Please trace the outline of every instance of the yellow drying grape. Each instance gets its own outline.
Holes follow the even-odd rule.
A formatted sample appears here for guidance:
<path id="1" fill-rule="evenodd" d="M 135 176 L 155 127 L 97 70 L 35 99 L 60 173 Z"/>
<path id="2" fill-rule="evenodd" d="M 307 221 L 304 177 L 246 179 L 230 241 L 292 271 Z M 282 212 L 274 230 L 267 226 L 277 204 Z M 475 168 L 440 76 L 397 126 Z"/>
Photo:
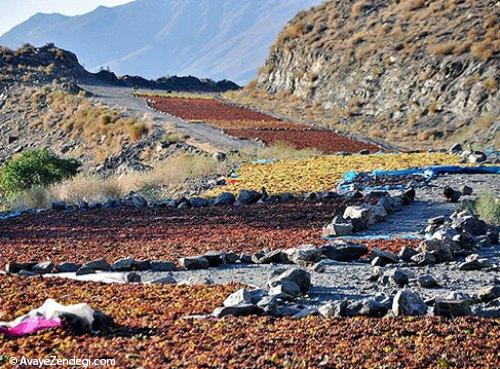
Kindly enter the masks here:
<path id="1" fill-rule="evenodd" d="M 242 189 L 251 189 L 259 191 L 263 186 L 271 193 L 292 192 L 298 194 L 313 191 L 324 191 L 334 189 L 347 171 L 366 172 L 378 169 L 385 170 L 396 170 L 437 165 L 459 165 L 459 156 L 441 153 L 401 153 L 395 154 L 353 155 L 349 156 L 328 155 L 298 160 L 287 160 L 265 164 L 245 163 L 240 166 L 238 179 L 236 183 L 223 186 L 208 192 L 207 195 L 214 196 L 226 191 L 236 193 Z"/>

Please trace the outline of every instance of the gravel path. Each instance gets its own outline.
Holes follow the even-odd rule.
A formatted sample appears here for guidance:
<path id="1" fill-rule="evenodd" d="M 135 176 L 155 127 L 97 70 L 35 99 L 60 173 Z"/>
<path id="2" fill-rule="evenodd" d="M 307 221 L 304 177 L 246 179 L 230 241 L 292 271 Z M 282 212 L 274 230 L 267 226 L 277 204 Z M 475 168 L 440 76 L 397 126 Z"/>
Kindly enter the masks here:
<path id="1" fill-rule="evenodd" d="M 452 204 L 444 201 L 442 193 L 445 186 L 449 186 L 460 191 L 465 184 L 473 188 L 473 196 L 462 196 L 463 200 L 472 198 L 478 194 L 493 193 L 500 196 L 500 176 L 495 174 L 488 174 L 458 175 L 454 174 L 441 176 L 432 180 L 430 184 L 417 189 L 416 200 L 412 205 L 403 207 L 403 210 L 389 217 L 386 222 L 380 223 L 363 232 L 356 233 L 352 238 L 386 238 L 409 237 L 419 237 L 419 233 L 425 226 L 428 219 L 442 215 L 449 216 L 459 207 L 459 203 Z"/>
<path id="2" fill-rule="evenodd" d="M 228 136 L 219 129 L 213 127 L 206 124 L 194 123 L 189 123 L 177 117 L 150 109 L 143 98 L 139 98 L 132 95 L 134 90 L 130 88 L 114 87 L 98 85 L 81 85 L 81 87 L 93 94 L 93 99 L 103 103 L 111 108 L 119 110 L 124 110 L 128 112 L 132 115 L 142 116 L 147 114 L 160 124 L 168 123 L 174 126 L 180 133 L 184 134 L 201 143 L 209 143 L 216 149 L 213 151 L 220 151 L 225 152 L 230 149 L 234 149 L 239 150 L 246 147 L 255 147 L 263 145 L 253 140 L 243 140 Z"/>
<path id="3" fill-rule="evenodd" d="M 320 303 L 324 301 L 343 299 L 359 299 L 374 295 L 381 292 L 391 295 L 397 293 L 398 287 L 381 285 L 380 282 L 371 282 L 367 279 L 372 273 L 373 268 L 369 264 L 361 262 L 353 262 L 349 263 L 330 261 L 323 273 L 311 272 L 312 287 L 310 291 L 311 304 Z M 455 262 L 426 267 L 397 267 L 412 276 L 409 287 L 426 298 L 444 297 L 452 291 L 457 291 L 471 294 L 478 289 L 494 282 L 495 274 L 490 271 L 459 271 Z M 222 267 L 202 270 L 165 272 L 139 272 L 143 283 L 148 283 L 163 277 L 170 275 L 179 283 L 196 284 L 225 284 L 233 282 L 261 288 L 266 288 L 267 281 L 271 278 L 272 273 L 280 269 L 286 269 L 296 267 L 291 265 L 262 264 L 264 265 L 229 265 Z M 85 281 L 90 281 L 112 283 L 125 283 L 127 273 L 113 272 L 101 272 L 101 273 L 77 276 L 73 273 L 46 275 L 48 277 L 59 277 Z M 414 279 L 421 275 L 432 275 L 442 287 L 430 289 L 420 287 Z M 500 245 L 488 249 L 484 249 L 479 253 L 483 257 L 488 257 L 491 263 L 500 264 Z"/>

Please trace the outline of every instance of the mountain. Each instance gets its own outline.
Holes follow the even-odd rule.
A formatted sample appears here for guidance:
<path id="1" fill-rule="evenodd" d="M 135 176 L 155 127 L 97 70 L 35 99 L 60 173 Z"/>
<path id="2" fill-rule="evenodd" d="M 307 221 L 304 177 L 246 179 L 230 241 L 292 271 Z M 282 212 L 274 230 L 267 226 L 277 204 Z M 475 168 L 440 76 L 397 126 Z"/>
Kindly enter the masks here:
<path id="1" fill-rule="evenodd" d="M 0 37 L 0 45 L 15 48 L 27 42 L 37 46 L 52 42 L 64 49 L 72 50 L 89 71 L 96 71 L 102 67 L 109 67 L 118 74 L 140 75 L 149 78 L 155 78 L 167 75 L 193 75 L 215 79 L 229 79 L 241 84 L 256 76 L 256 68 L 264 62 L 270 46 L 281 29 L 298 11 L 318 4 L 321 0 L 137 0 L 127 4 L 110 8 L 102 7 L 83 15 L 70 17 L 59 14 L 37 14 Z"/>
<path id="2" fill-rule="evenodd" d="M 256 82 L 240 94 L 239 99 L 258 105 L 266 104 L 285 113 L 303 115 L 344 131 L 356 132 L 416 147 L 441 144 L 446 145 L 453 141 L 467 142 L 473 145 L 487 145 L 500 146 L 499 43 L 498 3 L 494 0 L 464 0 L 458 1 L 438 0 L 400 1 L 384 0 L 368 1 L 332 0 L 297 15 L 278 36 Z"/>

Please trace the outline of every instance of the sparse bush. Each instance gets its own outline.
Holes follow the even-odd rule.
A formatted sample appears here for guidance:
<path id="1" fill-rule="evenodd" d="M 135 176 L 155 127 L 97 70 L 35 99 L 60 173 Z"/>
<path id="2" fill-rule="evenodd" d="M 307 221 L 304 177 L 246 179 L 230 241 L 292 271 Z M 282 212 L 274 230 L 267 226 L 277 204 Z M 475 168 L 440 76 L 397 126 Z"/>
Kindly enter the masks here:
<path id="1" fill-rule="evenodd" d="M 2 166 L 0 173 L 0 190 L 5 193 L 8 198 L 18 192 L 36 187 L 43 187 L 70 177 L 75 176 L 81 164 L 75 159 L 64 159 L 60 158 L 50 151 L 46 149 L 27 151 L 17 158 L 10 160 Z"/>
<path id="2" fill-rule="evenodd" d="M 44 68 L 44 73 L 48 75 L 52 75 L 55 71 L 55 67 L 54 63 L 52 63 L 50 64 Z"/>
<path id="3" fill-rule="evenodd" d="M 162 136 L 162 142 L 173 143 L 181 142 L 185 141 L 186 137 L 182 134 L 178 132 L 172 131 L 174 132 L 169 132 Z"/>
<path id="4" fill-rule="evenodd" d="M 428 49 L 429 52 L 434 55 L 448 55 L 453 54 L 455 50 L 459 43 L 452 41 L 448 42 L 429 46 Z"/>
<path id="5" fill-rule="evenodd" d="M 500 198 L 493 193 L 481 194 L 477 199 L 467 202 L 463 204 L 463 208 L 470 210 L 477 214 L 482 220 L 495 223 L 500 225 Z"/>
<path id="6" fill-rule="evenodd" d="M 493 93 L 497 91 L 497 85 L 498 85 L 497 81 L 493 78 L 487 78 L 483 83 L 484 88 Z"/>
<path id="7" fill-rule="evenodd" d="M 56 49 L 55 51 L 55 55 L 56 59 L 64 60 L 66 58 L 66 54 L 65 54 L 64 50 L 60 49 Z"/>
<path id="8" fill-rule="evenodd" d="M 249 82 L 245 88 L 246 90 L 251 91 L 255 90 L 257 87 L 257 83 L 259 82 L 255 79 Z"/>
<path id="9" fill-rule="evenodd" d="M 285 41 L 289 39 L 293 39 L 298 37 L 305 33 L 306 27 L 305 23 L 302 21 L 298 21 L 293 23 L 288 24 L 278 37 L 274 47 L 278 47 L 282 46 Z"/>
<path id="10" fill-rule="evenodd" d="M 366 3 L 366 1 L 364 0 L 359 0 L 353 5 L 352 9 L 352 13 L 357 16 L 362 14 L 363 8 L 365 7 Z"/>
<path id="11" fill-rule="evenodd" d="M 425 0 L 406 0 L 405 4 L 404 5 L 406 9 L 410 11 L 414 11 L 421 8 L 425 5 Z"/>
<path id="12" fill-rule="evenodd" d="M 492 56 L 493 54 L 493 50 L 495 49 L 492 43 L 488 41 L 485 41 L 481 42 L 475 43 L 471 46 L 470 50 L 472 54 L 476 57 L 485 61 L 489 60 Z"/>
<path id="13" fill-rule="evenodd" d="M 139 140 L 140 139 L 149 132 L 148 128 L 144 123 L 140 122 L 133 124 L 129 129 L 130 137 L 130 138 L 135 141 Z"/>
<path id="14" fill-rule="evenodd" d="M 112 114 L 105 114 L 101 115 L 99 120 L 102 125 L 107 125 L 113 123 L 114 118 Z"/>

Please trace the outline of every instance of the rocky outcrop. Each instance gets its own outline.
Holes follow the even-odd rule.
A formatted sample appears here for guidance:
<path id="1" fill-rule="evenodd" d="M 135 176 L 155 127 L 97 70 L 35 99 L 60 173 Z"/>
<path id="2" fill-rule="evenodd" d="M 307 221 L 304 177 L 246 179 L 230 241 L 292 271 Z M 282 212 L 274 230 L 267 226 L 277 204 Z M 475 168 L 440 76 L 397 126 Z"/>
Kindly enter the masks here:
<path id="1" fill-rule="evenodd" d="M 221 92 L 240 89 L 238 85 L 228 80 L 214 81 L 210 79 L 200 79 L 193 76 L 176 76 L 162 77 L 155 80 L 149 80 L 139 76 L 126 76 L 117 77 L 112 71 L 104 69 L 96 73 L 89 72 L 81 65 L 76 55 L 69 51 L 56 47 L 53 42 L 41 47 L 37 47 L 27 44 L 15 50 L 0 46 L 0 91 L 6 86 L 15 83 L 32 84 L 39 85 L 49 83 L 57 79 L 75 83 L 108 84 L 123 87 L 180 91 L 203 92 Z M 77 93 L 80 91 L 76 90 L 69 92 Z"/>
<path id="2" fill-rule="evenodd" d="M 257 88 L 272 95 L 293 96 L 303 99 L 311 109 L 322 109 L 329 120 L 345 126 L 353 125 L 376 138 L 394 134 L 403 137 L 416 137 L 422 141 L 454 137 L 458 140 L 488 144 L 498 144 L 499 82 L 498 50 L 494 36 L 498 29 L 497 17 L 494 12 L 496 2 L 492 0 L 468 0 L 459 2 L 437 1 L 363 1 L 331 0 L 306 12 L 299 13 L 280 34 L 258 78 Z"/>
<path id="3" fill-rule="evenodd" d="M 220 81 L 214 81 L 210 79 L 200 79 L 193 76 L 176 76 L 162 77 L 155 80 L 151 80 L 138 76 L 132 76 L 126 75 L 118 77 L 112 72 L 107 70 L 102 70 L 93 75 L 100 80 L 114 85 L 139 89 L 149 89 L 164 90 L 179 91 L 202 92 L 223 92 L 231 90 L 237 90 L 241 87 L 231 81 L 224 79 Z"/>

